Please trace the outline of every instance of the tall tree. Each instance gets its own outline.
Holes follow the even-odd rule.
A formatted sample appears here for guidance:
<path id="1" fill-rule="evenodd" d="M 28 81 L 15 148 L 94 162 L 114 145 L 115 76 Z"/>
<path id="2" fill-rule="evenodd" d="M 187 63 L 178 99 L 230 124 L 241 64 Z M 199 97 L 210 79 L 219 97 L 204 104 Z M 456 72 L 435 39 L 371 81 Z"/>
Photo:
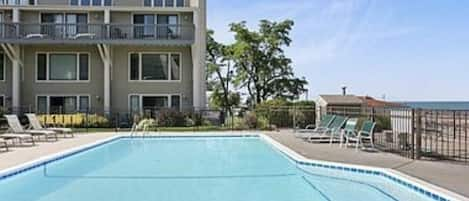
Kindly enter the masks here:
<path id="1" fill-rule="evenodd" d="M 240 94 L 230 91 L 230 85 L 232 82 L 234 74 L 232 63 L 230 60 L 231 51 L 229 47 L 217 42 L 213 37 L 214 31 L 210 30 L 207 33 L 207 56 L 206 60 L 207 72 L 207 79 L 209 87 L 212 92 L 210 99 L 211 104 L 218 107 L 222 108 L 225 112 L 229 112 L 231 115 L 231 107 L 239 105 L 240 99 Z"/>
<path id="2" fill-rule="evenodd" d="M 305 86 L 308 82 L 303 78 L 299 78 L 295 77 L 291 64 L 291 59 L 286 57 L 283 48 L 287 47 L 291 44 L 290 32 L 294 23 L 290 20 L 279 22 L 273 22 L 266 20 L 261 20 L 258 31 L 252 31 L 246 26 L 246 22 L 234 23 L 230 25 L 230 29 L 235 35 L 235 42 L 231 47 L 231 56 L 236 68 L 235 84 L 241 88 L 245 88 L 249 96 L 248 100 L 251 104 L 255 105 L 272 98 L 281 98 L 291 100 L 297 98 L 306 91 Z"/>

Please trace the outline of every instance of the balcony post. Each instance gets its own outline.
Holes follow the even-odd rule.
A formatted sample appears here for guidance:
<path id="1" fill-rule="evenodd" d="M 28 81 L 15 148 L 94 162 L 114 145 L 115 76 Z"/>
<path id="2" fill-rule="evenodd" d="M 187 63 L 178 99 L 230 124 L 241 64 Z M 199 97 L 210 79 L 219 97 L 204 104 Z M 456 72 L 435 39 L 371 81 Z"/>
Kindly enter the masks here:
<path id="1" fill-rule="evenodd" d="M 194 30 L 195 37 L 195 41 L 191 48 L 192 53 L 193 65 L 193 106 L 196 110 L 205 107 L 205 98 L 206 94 L 205 85 L 205 62 L 206 34 L 206 15 L 204 11 L 205 1 L 199 1 L 199 9 L 196 10 L 193 17 L 195 26 L 195 32 Z"/>
<path id="2" fill-rule="evenodd" d="M 101 58 L 103 62 L 104 74 L 104 95 L 103 100 L 104 104 L 104 113 L 108 116 L 111 112 L 111 103 L 110 99 L 111 93 L 111 88 L 110 84 L 111 80 L 111 70 L 112 62 L 110 52 L 110 45 L 98 44 L 98 50 L 100 54 Z"/>

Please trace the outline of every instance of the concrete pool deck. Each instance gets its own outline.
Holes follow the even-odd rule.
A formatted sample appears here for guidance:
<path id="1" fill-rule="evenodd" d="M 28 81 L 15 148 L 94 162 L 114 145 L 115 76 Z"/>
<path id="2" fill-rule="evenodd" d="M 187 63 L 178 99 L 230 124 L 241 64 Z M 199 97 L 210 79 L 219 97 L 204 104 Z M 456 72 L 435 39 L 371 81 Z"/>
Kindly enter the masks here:
<path id="1" fill-rule="evenodd" d="M 265 133 L 273 139 L 302 155 L 307 158 L 328 161 L 388 168 L 396 170 L 460 194 L 469 198 L 469 164 L 463 165 L 446 162 L 430 161 L 420 161 L 408 159 L 391 153 L 376 152 L 370 153 L 371 152 L 356 151 L 351 148 L 341 148 L 337 145 L 321 144 L 314 144 L 308 143 L 294 137 L 293 133 L 289 131 L 283 131 L 279 132 L 269 132 Z M 101 133 L 79 134 L 75 138 L 67 139 L 61 139 L 57 142 L 42 142 L 32 147 L 14 147 L 8 152 L 4 152 L 0 153 L 0 170 L 7 169 L 42 157 L 101 140 L 117 135 L 117 133 Z"/>
<path id="2" fill-rule="evenodd" d="M 273 139 L 277 141 L 305 157 L 310 159 L 344 163 L 360 165 L 371 166 L 393 169 L 457 193 L 469 198 L 469 164 L 459 164 L 446 161 L 434 161 L 414 160 L 390 153 L 357 151 L 353 148 L 340 148 L 338 144 L 331 145 L 327 143 L 325 144 L 309 143 L 295 137 L 292 131 L 282 131 L 280 132 L 269 132 L 265 133 Z"/>

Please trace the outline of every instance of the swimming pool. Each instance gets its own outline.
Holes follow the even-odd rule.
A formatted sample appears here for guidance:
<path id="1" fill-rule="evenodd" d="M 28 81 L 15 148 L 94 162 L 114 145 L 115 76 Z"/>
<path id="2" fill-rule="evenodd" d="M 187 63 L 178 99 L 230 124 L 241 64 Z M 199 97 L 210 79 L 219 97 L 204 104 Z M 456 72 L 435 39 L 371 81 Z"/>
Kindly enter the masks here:
<path id="1" fill-rule="evenodd" d="M 386 201 L 409 200 L 451 200 L 437 193 L 428 191 L 416 185 L 379 170 L 304 161 L 299 161 L 290 153 L 264 136 L 251 135 L 247 136 L 152 137 L 142 138 L 117 137 L 64 154 L 0 174 L 0 200 L 17 201 L 241 201 L 313 201 L 367 200 Z"/>

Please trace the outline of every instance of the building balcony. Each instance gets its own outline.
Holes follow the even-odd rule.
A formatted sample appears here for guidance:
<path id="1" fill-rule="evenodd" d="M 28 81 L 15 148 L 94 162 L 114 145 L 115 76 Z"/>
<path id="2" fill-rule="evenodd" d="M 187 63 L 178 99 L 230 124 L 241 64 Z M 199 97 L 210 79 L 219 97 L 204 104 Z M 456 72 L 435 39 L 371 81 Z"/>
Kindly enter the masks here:
<path id="1" fill-rule="evenodd" d="M 193 44 L 194 40 L 194 25 L 154 25 L 132 24 L 67 24 L 45 23 L 37 24 L 15 23 L 0 23 L 0 43 L 23 44 L 109 44 L 136 45 L 140 44 L 153 45 L 173 45 L 184 46 Z"/>

